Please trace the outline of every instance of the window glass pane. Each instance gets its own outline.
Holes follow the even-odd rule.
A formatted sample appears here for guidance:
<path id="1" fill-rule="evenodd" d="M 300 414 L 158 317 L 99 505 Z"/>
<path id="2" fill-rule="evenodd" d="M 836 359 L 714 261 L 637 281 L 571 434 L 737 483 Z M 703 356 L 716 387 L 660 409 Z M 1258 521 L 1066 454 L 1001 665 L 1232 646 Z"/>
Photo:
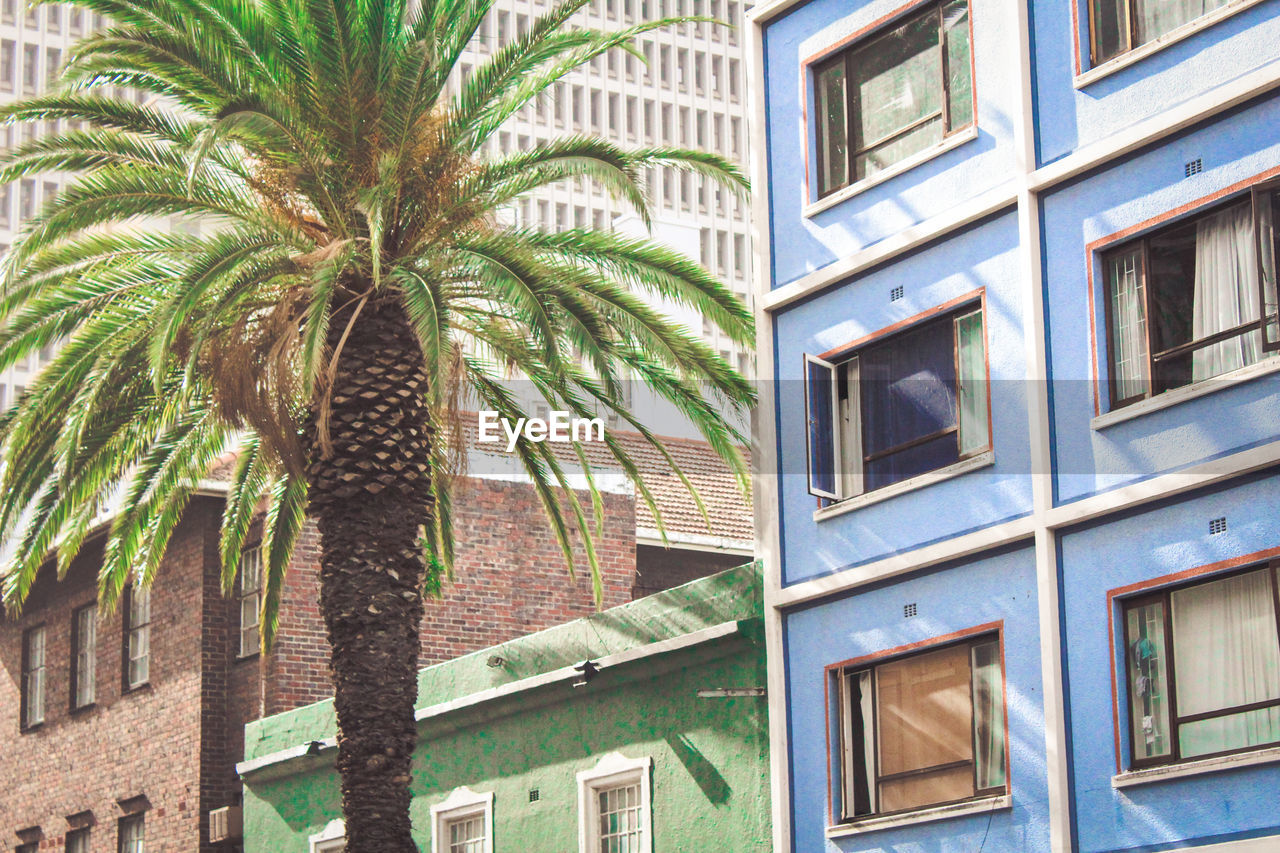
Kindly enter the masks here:
<path id="1" fill-rule="evenodd" d="M 856 116 L 853 125 L 853 143 L 856 150 L 875 149 L 873 153 L 859 158 L 857 176 L 861 178 L 942 139 L 942 74 L 937 13 L 935 9 L 896 28 L 853 52 L 850 65 L 855 75 L 852 82 Z"/>
<path id="2" fill-rule="evenodd" d="M 1176 591 L 1171 594 L 1178 716 L 1187 717 L 1280 698 L 1280 639 L 1277 635 L 1270 568 Z M 1280 740 L 1280 716 L 1275 713 L 1247 713 L 1181 725 L 1178 739 L 1184 757 L 1226 751 Z"/>
<path id="3" fill-rule="evenodd" d="M 1264 335 L 1264 348 L 1273 349 L 1280 345 L 1280 298 L 1277 294 L 1277 259 L 1280 255 L 1280 231 L 1274 225 L 1280 218 L 1280 190 L 1261 194 L 1257 202 L 1257 223 L 1260 258 L 1259 263 L 1262 286 L 1263 311 L 1265 320 Z"/>
<path id="4" fill-rule="evenodd" d="M 1140 269 L 1141 257 L 1140 249 L 1136 247 L 1108 256 L 1105 265 L 1110 288 L 1111 345 L 1112 379 L 1115 399 L 1124 400 L 1145 395 L 1148 389 L 1147 374 L 1148 361 L 1146 312 L 1144 279 Z"/>
<path id="5" fill-rule="evenodd" d="M 968 0 L 954 0 L 943 6 L 943 25 L 946 42 L 947 76 L 947 92 L 949 115 L 948 131 L 965 127 L 973 122 L 972 84 L 972 72 L 969 37 Z"/>
<path id="6" fill-rule="evenodd" d="M 973 767 L 946 768 L 950 763 L 973 760 L 970 647 L 955 646 L 879 666 L 876 671 L 879 761 L 878 776 L 899 778 L 879 782 L 879 811 L 886 812 L 966 798 L 974 795 Z M 917 772 L 937 767 L 933 772 Z"/>
<path id="7" fill-rule="evenodd" d="M 1129 18 L 1128 13 L 1128 0 L 1093 0 L 1090 6 L 1093 38 L 1093 64 L 1100 64 L 1128 49 Z"/>
<path id="8" fill-rule="evenodd" d="M 975 773 L 977 788 L 981 790 L 1003 787 L 1005 783 L 1005 732 L 1000 652 L 998 643 L 993 641 L 974 646 L 972 650 L 974 722 L 974 742 L 976 746 L 976 766 Z"/>
<path id="9" fill-rule="evenodd" d="M 959 443 L 961 455 L 987 448 L 989 441 L 986 362 L 983 329 L 983 318 L 981 312 L 976 312 L 955 319 L 955 329 L 957 340 L 957 359 L 960 374 L 958 378 Z"/>
<path id="10" fill-rule="evenodd" d="M 957 427 L 954 324 L 950 319 L 923 325 L 867 350 L 860 356 L 863 447 L 867 491 L 952 463 L 960 457 L 956 435 L 943 432 Z"/>
<path id="11" fill-rule="evenodd" d="M 817 74 L 817 97 L 818 135 L 822 168 L 820 176 L 820 195 L 849 183 L 848 167 L 845 62 L 843 57 Z"/>
<path id="12" fill-rule="evenodd" d="M 95 698 L 96 618 L 96 606 L 89 606 L 77 611 L 76 637 L 77 641 L 76 658 L 75 706 L 79 707 L 93 702 Z"/>
<path id="13" fill-rule="evenodd" d="M 827 497 L 835 497 L 835 453 L 833 400 L 835 385 L 833 365 L 811 358 L 806 361 L 806 387 L 808 423 L 810 493 Z"/>
<path id="14" fill-rule="evenodd" d="M 640 787 L 638 783 L 596 792 L 599 818 L 599 850 L 603 853 L 639 853 L 642 837 L 642 829 L 640 823 Z"/>
<path id="15" fill-rule="evenodd" d="M 871 671 L 844 675 L 845 687 L 842 727 L 842 736 L 847 740 L 844 744 L 845 760 L 843 773 L 842 810 L 846 819 L 874 812 L 870 783 L 874 770 L 874 741 L 871 730 L 874 714 L 872 708 Z"/>
<path id="16" fill-rule="evenodd" d="M 1126 637 L 1128 684 L 1132 739 L 1132 758 L 1139 760 L 1170 754 L 1167 660 L 1164 629 L 1164 604 L 1157 601 L 1130 608 L 1126 614 Z"/>
<path id="17" fill-rule="evenodd" d="M 1135 0 L 1136 19 L 1135 24 L 1135 45 L 1140 45 L 1157 38 L 1184 24 L 1189 22 L 1225 4 L 1228 0 Z"/>

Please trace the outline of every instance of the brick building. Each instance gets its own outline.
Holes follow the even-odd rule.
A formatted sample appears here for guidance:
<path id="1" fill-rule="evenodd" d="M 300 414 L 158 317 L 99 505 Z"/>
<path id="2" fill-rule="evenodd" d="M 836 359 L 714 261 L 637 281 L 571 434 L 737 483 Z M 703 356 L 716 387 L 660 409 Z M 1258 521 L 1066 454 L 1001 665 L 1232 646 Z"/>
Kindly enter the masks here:
<path id="1" fill-rule="evenodd" d="M 60 581 L 51 572 L 39 579 L 20 618 L 0 624 L 0 728 L 6 745 L 0 752 L 0 851 L 66 850 L 74 853 L 223 851 L 235 849 L 238 839 L 210 842 L 210 811 L 238 804 L 241 789 L 233 767 L 242 754 L 245 722 L 315 702 L 330 695 L 325 636 L 318 608 L 318 536 L 310 526 L 299 540 L 281 604 L 279 640 L 270 656 L 256 655 L 253 582 L 227 599 L 220 592 L 218 546 L 221 496 L 212 488 L 195 498 L 173 537 L 151 593 L 126 599 L 112 614 L 93 611 L 100 544 L 89 544 Z M 594 613 L 590 577 L 583 571 L 571 580 L 533 492 L 525 482 L 478 472 L 458 482 L 455 494 L 456 568 L 442 601 L 428 603 L 422 631 L 421 659 L 424 666 Z M 641 457 L 673 543 L 671 552 L 655 547 L 652 513 L 622 477 L 604 488 L 605 523 L 597 536 L 606 608 L 739 562 L 749 544 L 750 514 L 722 466 L 717 467 L 702 444 L 674 442 L 670 446 L 694 479 L 715 522 L 712 532 L 655 460 Z"/>

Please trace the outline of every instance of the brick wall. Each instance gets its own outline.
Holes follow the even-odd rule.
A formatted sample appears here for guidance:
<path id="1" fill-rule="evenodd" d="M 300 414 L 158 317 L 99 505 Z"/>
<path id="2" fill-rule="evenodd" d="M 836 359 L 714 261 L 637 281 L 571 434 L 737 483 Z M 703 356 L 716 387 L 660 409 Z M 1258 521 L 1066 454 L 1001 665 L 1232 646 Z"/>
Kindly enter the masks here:
<path id="1" fill-rule="evenodd" d="M 95 577 L 101 560 L 98 546 L 90 545 L 59 582 L 49 572 L 34 588 L 21 619 L 0 623 L 0 780 L 0 850 L 13 850 L 19 842 L 17 830 L 39 826 L 42 849 L 62 850 L 70 816 L 91 820 L 90 843 L 93 853 L 115 852 L 120 803 L 144 795 L 149 806 L 144 814 L 148 850 L 200 851 L 202 656 L 199 627 L 205 593 L 202 576 L 205 539 L 217 502 L 198 500 L 175 532 L 152 593 L 150 682 L 125 694 L 122 685 L 122 611 L 99 614 L 96 649 L 95 705 L 75 712 L 70 711 L 71 611 L 96 599 Z M 19 728 L 22 631 L 41 622 L 46 626 L 46 711 L 44 724 L 25 732 Z"/>
<path id="2" fill-rule="evenodd" d="M 585 552 L 575 534 L 577 578 L 572 579 L 534 491 L 526 484 L 464 477 L 455 486 L 454 505 L 456 553 L 454 582 L 445 584 L 443 601 L 428 601 L 422 629 L 421 665 L 425 666 L 587 615 L 595 610 Z M 318 604 L 319 537 L 313 525 L 308 524 L 294 557 L 282 602 L 279 641 L 266 665 L 265 713 L 272 714 L 330 697 L 328 650 Z M 604 582 L 603 607 L 631 601 L 635 570 L 635 505 L 631 495 L 605 494 L 605 525 L 595 538 Z M 590 517 L 589 497 L 579 494 Z"/>
<path id="3" fill-rule="evenodd" d="M 21 618 L 0 623 L 0 776 L 0 852 L 16 848 L 19 830 L 40 827 L 41 849 L 62 850 L 70 817 L 92 813 L 91 851 L 115 852 L 120 802 L 145 795 L 147 849 L 179 853 L 224 849 L 207 843 L 207 811 L 239 802 L 240 786 L 233 767 L 243 753 L 243 726 L 249 720 L 330 697 L 328 650 L 318 605 L 318 533 L 309 523 L 300 538 L 282 600 L 279 641 L 272 655 L 239 657 L 237 600 L 222 597 L 217 546 L 221 500 L 196 497 L 173 536 L 152 592 L 152 654 L 149 685 L 125 694 L 122 689 L 122 613 L 99 614 L 96 657 L 96 704 L 72 714 L 69 707 L 72 610 L 95 600 L 101 544 L 90 544 L 60 582 L 47 572 L 34 589 Z M 457 554 L 454 582 L 445 584 L 445 600 L 429 602 L 422 630 L 421 663 L 430 664 L 583 616 L 596 610 L 584 551 L 577 542 L 578 578 L 571 579 L 533 490 L 526 484 L 468 479 L 459 483 L 455 499 Z M 605 495 L 605 525 L 595 538 L 604 580 L 604 608 L 630 600 L 635 576 L 635 506 L 631 495 Z M 23 630 L 39 623 L 47 627 L 46 719 L 33 731 L 18 733 Z"/>

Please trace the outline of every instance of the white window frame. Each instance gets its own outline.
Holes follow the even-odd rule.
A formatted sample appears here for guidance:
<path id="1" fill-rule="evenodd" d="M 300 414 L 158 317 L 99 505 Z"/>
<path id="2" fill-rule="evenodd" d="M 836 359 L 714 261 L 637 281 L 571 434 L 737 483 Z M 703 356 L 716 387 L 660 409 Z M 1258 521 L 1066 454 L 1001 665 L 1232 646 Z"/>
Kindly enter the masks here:
<path id="1" fill-rule="evenodd" d="M 123 679 L 125 693 L 150 683 L 151 629 L 153 623 L 151 593 L 150 587 L 129 586 L 124 609 L 124 642 Z M 134 606 L 139 595 L 146 598 L 145 617 L 141 622 L 134 623 Z M 132 665 L 135 661 L 139 662 L 136 667 L 140 673 L 140 678 L 133 678 Z"/>
<path id="2" fill-rule="evenodd" d="M 309 853 L 341 853 L 346 846 L 345 822 L 341 819 L 333 819 L 319 832 L 309 836 Z"/>
<path id="3" fill-rule="evenodd" d="M 483 853 L 493 853 L 493 792 L 476 792 L 464 785 L 454 789 L 445 800 L 431 807 L 432 845 L 432 853 L 448 853 L 449 849 L 448 826 L 458 820 L 471 818 L 481 814 L 483 818 L 484 828 Z"/>
<path id="4" fill-rule="evenodd" d="M 617 752 L 611 752 L 602 757 L 594 767 L 577 773 L 580 853 L 599 853 L 599 821 L 596 796 L 599 791 L 638 783 L 640 788 L 640 820 L 641 834 L 640 845 L 633 853 L 653 853 L 652 824 L 652 796 L 651 792 L 652 758 L 647 756 L 636 759 L 630 759 Z"/>

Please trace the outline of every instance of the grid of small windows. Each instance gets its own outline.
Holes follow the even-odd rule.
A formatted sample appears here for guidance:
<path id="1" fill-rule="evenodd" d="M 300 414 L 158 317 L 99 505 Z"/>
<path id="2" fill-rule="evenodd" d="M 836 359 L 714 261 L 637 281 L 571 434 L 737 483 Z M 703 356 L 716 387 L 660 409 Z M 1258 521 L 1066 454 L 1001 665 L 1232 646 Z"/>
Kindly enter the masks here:
<path id="1" fill-rule="evenodd" d="M 671 26 L 639 37 L 635 44 L 643 58 L 610 52 L 566 76 L 552 91 L 519 111 L 486 145 L 487 155 L 515 152 L 574 131 L 599 134 L 625 145 L 662 145 L 704 147 L 742 164 L 748 154 L 742 103 L 745 92 L 745 62 L 738 34 L 751 3 L 698 0 L 633 2 L 597 0 L 576 15 L 573 23 L 606 30 L 661 17 L 711 13 L 738 29 L 692 25 Z M 751 267 L 747 200 L 694 174 L 663 166 L 647 170 L 644 176 L 659 233 L 664 223 L 682 223 L 694 215 L 717 234 L 711 252 L 698 259 L 744 300 L 749 300 Z M 552 230 L 573 227 L 607 228 L 630 210 L 598 187 L 580 182 L 565 182 L 541 191 L 538 199 L 517 202 L 508 214 L 516 225 Z M 498 0 L 462 59 L 472 69 L 494 50 L 527 29 L 533 19 L 551 6 L 546 0 Z M 730 352 L 730 363 L 751 364 L 740 346 L 711 327 L 704 337 L 713 348 Z"/>
<path id="2" fill-rule="evenodd" d="M 633 853 L 640 850 L 643 839 L 642 811 L 640 783 L 630 784 L 596 791 L 599 827 L 599 853 Z"/>

